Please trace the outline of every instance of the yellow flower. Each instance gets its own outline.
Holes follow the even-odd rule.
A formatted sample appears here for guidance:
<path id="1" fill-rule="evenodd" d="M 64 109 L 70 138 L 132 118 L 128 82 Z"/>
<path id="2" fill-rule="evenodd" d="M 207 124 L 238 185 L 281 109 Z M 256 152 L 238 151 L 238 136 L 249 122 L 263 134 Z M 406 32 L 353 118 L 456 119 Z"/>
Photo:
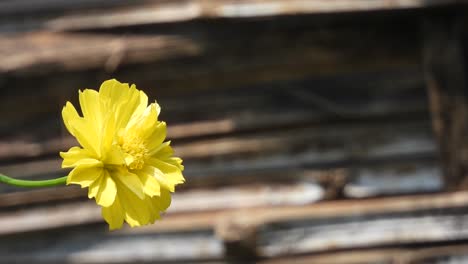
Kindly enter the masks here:
<path id="1" fill-rule="evenodd" d="M 67 129 L 77 140 L 82 147 L 75 146 L 60 154 L 63 159 L 62 168 L 73 168 L 67 179 L 67 184 L 79 184 L 82 188 L 88 187 L 88 198 L 95 198 L 97 204 L 102 205 L 102 216 L 112 229 L 121 228 L 125 220 L 132 227 L 151 224 L 160 217 L 160 213 L 166 210 L 170 204 L 171 198 L 170 192 L 174 192 L 175 185 L 184 183 L 182 159 L 173 156 L 173 151 L 169 142 L 164 142 L 166 135 L 166 123 L 157 120 L 161 109 L 156 102 L 148 105 L 148 97 L 144 92 L 136 89 L 135 85 L 129 86 L 113 79 L 103 82 L 99 91 L 87 89 L 79 92 L 79 100 L 83 116 L 80 116 L 72 104 L 68 101 L 62 112 L 63 119 Z"/>

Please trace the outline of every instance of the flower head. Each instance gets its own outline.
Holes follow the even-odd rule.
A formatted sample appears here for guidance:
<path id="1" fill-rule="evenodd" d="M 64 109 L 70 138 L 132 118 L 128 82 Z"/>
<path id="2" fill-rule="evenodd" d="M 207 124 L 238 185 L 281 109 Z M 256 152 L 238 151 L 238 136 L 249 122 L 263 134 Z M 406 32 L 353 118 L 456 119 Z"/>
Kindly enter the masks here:
<path id="1" fill-rule="evenodd" d="M 67 177 L 67 184 L 79 184 L 83 188 L 88 187 L 88 198 L 95 198 L 97 204 L 102 205 L 102 215 L 112 230 L 122 227 L 124 221 L 133 227 L 152 223 L 160 217 L 160 213 L 166 210 L 170 204 L 171 200 L 170 192 L 174 192 L 175 185 L 184 183 L 182 159 L 173 156 L 173 151 L 169 142 L 164 142 L 166 135 L 166 123 L 158 120 L 160 106 L 155 102 L 148 105 L 148 98 L 144 92 L 136 89 L 135 85 L 130 86 L 113 79 L 103 82 L 99 91 L 88 89 L 79 92 L 79 99 L 82 113 L 81 117 L 72 104 L 68 101 L 62 112 L 63 119 L 67 129 L 77 140 L 82 147 L 75 146 L 60 154 L 63 159 L 62 168 L 73 168 Z"/>

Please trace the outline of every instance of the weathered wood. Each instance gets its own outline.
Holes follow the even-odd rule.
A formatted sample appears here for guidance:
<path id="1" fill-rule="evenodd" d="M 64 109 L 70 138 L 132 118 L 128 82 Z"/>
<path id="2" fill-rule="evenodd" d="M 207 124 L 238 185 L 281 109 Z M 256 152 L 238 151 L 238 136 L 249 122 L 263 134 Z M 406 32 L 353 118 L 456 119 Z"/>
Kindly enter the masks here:
<path id="1" fill-rule="evenodd" d="M 422 212 L 403 215 L 389 215 L 377 216 L 341 218 L 329 218 L 325 221 L 316 221 L 306 220 L 294 222 L 281 222 L 262 229 L 259 239 L 260 255 L 272 257 L 282 255 L 297 254 L 309 252 L 318 252 L 332 249 L 341 249 L 361 247 L 415 243 L 428 243 L 440 241 L 454 241 L 468 239 L 468 228 L 458 225 L 468 220 L 466 210 L 458 209 L 459 213 L 448 213 L 447 209 L 443 214 L 432 212 Z"/>
<path id="2" fill-rule="evenodd" d="M 213 233 L 214 229 L 220 230 L 225 225 L 227 220 L 255 227 L 258 238 L 254 244 L 255 251 L 262 257 L 289 256 L 303 252 L 321 252 L 328 254 L 337 254 L 336 249 L 372 249 L 375 258 L 369 258 L 373 254 L 363 252 L 363 259 L 388 259 L 390 252 L 403 252 L 401 247 L 412 246 L 412 252 L 399 256 L 403 260 L 418 261 L 451 255 L 463 257 L 461 248 L 453 247 L 445 248 L 441 247 L 425 250 L 422 244 L 430 242 L 447 243 L 466 240 L 468 232 L 463 224 L 468 216 L 466 206 L 468 199 L 468 192 L 443 194 L 363 200 L 359 204 L 351 201 L 327 202 L 312 205 L 284 207 L 239 208 L 235 210 L 169 212 L 157 224 L 136 229 L 125 228 L 118 231 L 109 233 L 101 223 L 99 211 L 93 203 L 77 204 L 65 206 L 56 206 L 19 212 L 24 217 L 16 218 L 11 217 L 11 221 L 33 221 L 37 229 L 40 225 L 57 226 L 42 233 L 34 232 L 18 233 L 21 222 L 6 223 L 10 216 L 2 215 L 2 233 L 0 237 L 2 261 L 26 262 L 35 259 L 39 261 L 59 262 L 72 259 L 78 263 L 90 263 L 98 259 L 109 263 L 139 261 L 185 261 L 222 260 L 226 257 L 222 240 L 227 233 Z M 375 249 L 380 246 L 403 243 L 396 251 Z M 338 254 L 336 263 L 344 263 L 338 261 L 350 251 Z M 150 250 L 141 250 L 142 242 L 145 246 L 152 245 Z M 88 247 L 82 247 L 83 239 L 87 241 Z M 66 225 L 67 229 L 55 229 Z M 8 225 L 10 235 L 6 235 Z M 180 254 L 180 248 L 184 248 L 184 252 Z M 119 258 L 115 257 L 118 248 Z M 31 218 L 24 218 L 28 213 Z M 344 235 L 354 230 L 352 234 Z M 318 261 L 321 255 L 316 255 Z M 422 248 L 418 253 L 417 247 Z"/>
<path id="3" fill-rule="evenodd" d="M 317 124 L 324 121 L 330 122 L 384 119 L 427 119 L 427 103 L 424 94 L 422 74 L 416 70 L 400 71 L 377 74 L 354 74 L 303 81 L 292 81 L 227 91 L 217 87 L 205 92 L 196 92 L 188 90 L 184 93 L 173 93 L 169 95 L 159 95 L 167 90 L 154 84 L 148 87 L 136 84 L 150 94 L 150 98 L 156 98 L 163 109 L 161 119 L 168 122 L 168 136 L 177 143 L 182 139 L 199 137 L 227 135 L 234 133 L 302 126 L 309 124 Z M 37 89 L 25 90 L 21 84 L 14 87 L 5 87 L 0 102 L 0 114 L 4 122 L 0 123 L 0 141 L 0 159 L 22 157 L 34 157 L 60 150 L 60 143 L 65 147 L 74 144 L 61 136 L 68 134 L 63 127 L 60 112 L 67 99 L 77 104 L 77 90 L 82 87 L 62 83 L 60 88 L 53 89 L 48 80 L 45 84 L 34 85 Z M 191 100 L 186 100 L 180 105 L 180 99 L 190 95 Z M 278 104 L 285 106 L 278 112 Z M 96 89 L 97 81 L 92 87 Z M 22 103 L 29 107 L 21 107 Z"/>
<path id="4" fill-rule="evenodd" d="M 441 171 L 438 164 L 423 162 L 411 163 L 389 163 L 378 166 L 359 166 L 349 172 L 350 176 L 347 182 L 345 182 L 343 193 L 345 197 L 350 197 L 359 198 L 376 196 L 381 195 L 392 195 L 409 193 L 428 192 L 434 192 L 443 190 L 443 180 Z"/>
<path id="5" fill-rule="evenodd" d="M 408 0 L 393 1 L 377 0 L 369 3 L 364 0 L 341 0 L 329 2 L 297 0 L 288 1 L 280 0 L 263 0 L 219 1 L 210 0 L 206 1 L 194 0 L 174 0 L 170 2 L 160 1 L 132 2 L 121 0 L 112 0 L 104 2 L 79 0 L 71 3 L 63 0 L 42 0 L 32 3 L 25 0 L 3 1 L 0 7 L 2 11 L 1 15 L 14 15 L 29 13 L 37 13 L 42 14 L 46 12 L 54 13 L 59 12 L 65 13 L 69 11 L 88 9 L 94 10 L 99 9 L 104 10 L 112 8 L 125 10 L 129 7 L 152 7 L 157 10 L 172 10 L 171 14 L 176 13 L 175 8 L 183 8 L 178 12 L 180 18 L 186 14 L 184 8 L 191 8 L 196 11 L 201 16 L 209 17 L 216 16 L 223 17 L 230 14 L 234 11 L 233 15 L 246 16 L 285 15 L 290 14 L 316 13 L 327 12 L 343 12 L 372 11 L 384 9 L 422 8 L 438 6 L 465 2 L 458 0 L 448 0 L 430 1 Z M 190 16 L 185 19 L 194 19 Z M 253 9 L 249 12 L 248 13 L 248 9 Z M 174 20 L 179 19 L 175 16 Z"/>
<path id="6" fill-rule="evenodd" d="M 28 206 L 46 205 L 52 203 L 67 202 L 70 200 L 78 199 L 83 200 L 88 195 L 85 189 L 81 189 L 77 186 L 68 186 L 70 187 L 62 188 L 59 187 L 55 188 L 49 188 L 30 190 L 25 191 L 24 189 L 9 193 L 3 194 L 1 195 L 2 199 L 0 201 L 0 207 L 3 211 L 11 207 L 20 207 L 24 208 Z"/>
<path id="7" fill-rule="evenodd" d="M 197 212 L 205 212 L 240 208 L 290 206 L 309 204 L 322 200 L 324 195 L 323 188 L 314 182 L 298 181 L 289 183 L 272 184 L 272 183 L 232 186 L 215 189 L 199 189 L 180 192 L 174 195 L 170 211 L 172 213 Z M 0 208 L 7 209 L 0 213 L 0 226 L 0 234 L 4 234 L 73 225 L 100 221 L 100 209 L 92 201 L 80 202 L 88 198 L 77 188 L 72 188 L 70 193 L 63 187 L 57 192 L 62 198 L 54 196 L 53 192 L 32 193 L 32 197 L 25 198 L 30 192 L 8 194 L 4 195 L 0 204 Z M 28 205 L 33 207 L 26 211 L 8 209 L 8 207 Z M 66 210 L 72 210 L 77 213 L 67 215 Z M 31 201 L 34 197 L 38 197 L 40 201 Z M 73 202 L 66 199 L 76 198 Z M 81 213 L 84 217 L 78 217 Z"/>
<path id="8" fill-rule="evenodd" d="M 190 232 L 153 234 L 127 235 L 109 232 L 103 226 L 95 225 L 84 228 L 68 229 L 48 233 L 49 236 L 41 237 L 28 234 L 16 237 L 13 243 L 7 242 L 13 237 L 4 237 L 0 238 L 2 245 L 0 249 L 1 258 L 0 263 L 81 263 L 179 263 L 187 263 L 193 261 L 200 263 L 210 263 L 210 260 L 223 260 L 223 247 L 221 241 L 217 240 L 210 230 L 199 230 Z"/>
<path id="9" fill-rule="evenodd" d="M 320 29 L 302 21 L 267 22 L 251 21 L 238 24 L 227 23 L 219 25 L 199 25 L 194 28 L 182 28 L 171 33 L 179 37 L 172 41 L 165 41 L 167 33 L 161 32 L 158 39 L 154 41 L 154 31 L 142 36 L 128 33 L 122 41 L 122 37 L 97 37 L 92 34 L 75 34 L 36 32 L 31 35 L 6 35 L 0 38 L 0 48 L 4 61 L 1 72 L 8 72 L 16 74 L 55 72 L 63 72 L 68 69 L 81 70 L 92 69 L 118 77 L 125 80 L 138 80 L 144 84 L 157 84 L 161 87 L 173 88 L 175 80 L 184 81 L 184 85 L 179 82 L 178 87 L 234 86 L 269 81 L 297 79 L 334 73 L 345 72 L 372 71 L 417 65 L 418 61 L 416 39 L 413 33 L 417 30 L 415 18 L 405 16 L 400 24 L 394 23 L 391 28 L 382 19 L 374 18 L 371 25 L 354 21 Z M 139 49 L 139 57 L 132 52 L 132 44 L 139 40 L 148 39 L 151 44 Z M 168 56 L 161 55 L 157 48 L 164 46 L 172 58 L 180 58 L 167 61 Z M 352 38 L 356 30 L 362 32 L 360 40 Z M 25 43 L 20 50 L 10 43 L 21 42 Z M 390 32 L 383 32 L 382 28 L 389 31 L 399 32 L 390 37 Z M 137 59 L 145 65 L 133 65 Z M 93 45 L 100 38 L 106 42 Z M 249 43 L 248 48 L 251 52 L 246 52 L 245 43 Z"/>
<path id="10" fill-rule="evenodd" d="M 232 262 L 251 262 L 257 259 L 257 247 L 256 243 L 257 239 L 257 226 L 247 222 L 238 221 L 238 217 L 233 219 L 229 216 L 219 218 L 215 229 L 215 233 L 223 242 L 225 258 Z"/>
<path id="11" fill-rule="evenodd" d="M 304 87 L 322 87 L 354 90 L 363 85 L 374 91 L 418 87 L 422 82 L 421 73 L 418 69 L 418 40 L 415 36 L 417 22 L 413 17 L 403 16 L 400 21 L 389 26 L 386 20 L 374 18 L 369 20 L 365 19 L 318 28 L 306 18 L 302 21 L 255 21 L 238 24 L 224 23 L 219 25 L 209 24 L 175 30 L 171 34 L 150 32 L 141 35 L 131 34 L 99 34 L 37 32 L 28 34 L 0 36 L 0 51 L 3 60 L 0 87 L 2 91 L 1 116 L 0 133 L 7 133 L 14 129 L 29 130 L 31 126 L 41 127 L 41 131 L 34 130 L 33 136 L 39 134 L 60 133 L 60 110 L 66 100 L 74 100 L 78 89 L 97 86 L 103 79 L 116 77 L 123 81 L 137 82 L 137 86 L 150 93 L 151 97 L 163 100 L 165 95 L 178 96 L 191 96 L 201 92 L 208 97 L 205 101 L 215 102 L 219 99 L 208 95 L 214 91 L 225 91 L 230 88 L 242 86 L 250 90 L 258 89 L 254 84 L 261 84 L 265 87 L 277 86 L 275 90 L 293 90 L 289 93 L 275 92 L 277 98 L 291 98 L 288 103 L 297 103 L 304 107 L 277 112 L 279 125 L 303 122 L 314 118 L 314 107 L 333 116 L 361 116 L 366 112 L 352 111 L 355 106 L 341 107 L 336 102 L 307 91 Z M 259 114 L 255 123 L 268 125 L 272 123 L 271 107 L 265 114 L 247 104 L 238 106 L 237 116 L 248 114 L 246 109 Z M 219 116 L 198 110 L 190 113 L 221 119 L 230 119 L 232 115 Z M 180 110 L 171 117 L 177 116 L 178 121 L 191 119 L 186 110 L 180 115 Z M 292 79 L 314 79 L 309 85 L 298 82 L 278 82 Z M 406 101 L 404 109 L 415 109 L 422 105 Z M 363 34 L 360 40 L 353 42 L 356 29 Z M 236 128 L 244 125 L 242 120 L 234 120 Z M 389 75 L 383 75 L 381 70 L 390 71 Z M 336 78 L 315 78 L 332 75 Z M 257 98 L 252 104 L 262 100 Z M 198 107 L 202 109 L 212 109 L 208 107 Z M 301 89 L 292 88 L 300 85 Z M 174 123 L 172 118 L 167 122 Z"/>
<path id="12" fill-rule="evenodd" d="M 202 39 L 190 35 L 177 38 L 164 36 L 157 37 L 129 35 L 125 37 L 104 37 L 91 34 L 80 34 L 39 32 L 22 35 L 8 35 L 0 38 L 0 53 L 4 59 L 0 72 L 19 74 L 74 70 L 105 69 L 111 72 L 124 65 L 131 65 L 137 63 L 159 62 L 151 67 L 161 79 L 175 78 L 183 69 L 186 76 L 203 76 L 207 74 L 244 72 L 243 68 L 254 69 L 260 73 L 266 74 L 271 71 L 277 73 L 280 66 L 284 72 L 282 76 L 308 76 L 312 74 L 331 73 L 331 67 L 336 68 L 333 72 L 346 72 L 359 70 L 372 70 L 394 66 L 415 65 L 417 57 L 410 50 L 416 47 L 402 46 L 403 39 L 391 38 L 370 27 L 360 29 L 369 33 L 367 40 L 383 42 L 378 44 L 363 46 L 364 40 L 358 43 L 351 43 L 348 37 L 352 32 L 345 29 L 332 34 L 314 31 L 307 33 L 278 31 L 274 34 L 246 34 L 242 37 L 249 41 L 250 48 L 256 52 L 248 57 L 238 50 L 243 45 L 241 40 L 234 42 L 229 39 L 223 39 L 221 32 L 213 31 Z M 186 58 L 190 63 L 178 65 L 178 69 L 174 69 L 174 64 L 162 63 L 170 58 Z M 353 58 L 362 51 L 382 59 L 373 60 L 362 58 L 358 61 Z M 294 74 L 287 66 L 294 67 L 294 70 L 299 70 L 301 65 L 316 66 Z M 337 47 L 331 46 L 332 42 L 336 45 L 346 39 L 348 45 Z M 393 53 L 385 50 L 385 46 L 389 47 L 394 46 Z M 200 64 L 206 59 L 210 60 L 211 65 Z M 223 47 L 223 53 L 219 53 L 219 47 Z M 213 41 L 218 42 L 216 47 L 212 45 Z M 262 79 L 270 76 L 256 77 Z M 211 68 L 215 65 L 222 68 Z M 267 68 L 259 69 L 260 65 Z M 268 43 L 268 49 L 263 46 Z M 255 48 L 262 46 L 263 50 Z M 16 53 L 19 49 L 23 53 Z M 268 57 L 275 53 L 275 57 Z"/>
<path id="13" fill-rule="evenodd" d="M 278 203 L 288 203 L 313 202 L 315 197 L 319 199 L 335 199 L 339 197 L 354 198 L 360 198 L 402 194 L 411 194 L 442 191 L 441 173 L 437 167 L 430 163 L 415 160 L 411 162 L 387 163 L 380 165 L 364 165 L 347 168 L 318 170 L 302 169 L 290 169 L 253 171 L 242 173 L 237 173 L 228 172 L 212 174 L 205 174 L 201 177 L 193 178 L 190 173 L 186 174 L 190 181 L 178 188 L 181 201 L 190 200 L 187 196 L 199 199 L 202 203 L 206 197 L 206 204 L 197 205 L 197 208 L 207 208 L 207 210 L 225 202 L 231 206 L 236 206 L 243 201 L 236 198 L 241 189 L 246 191 L 245 199 L 249 199 L 257 192 L 259 196 L 257 200 L 251 201 L 251 205 L 270 201 L 274 205 L 274 199 L 268 200 L 268 188 L 284 187 L 276 199 Z M 86 190 L 81 189 L 77 186 L 72 186 L 65 188 L 54 188 L 35 190 L 1 189 L 5 194 L 0 195 L 0 209 L 9 211 L 9 208 L 42 206 L 54 203 L 63 203 L 78 200 L 86 200 Z M 209 195 L 216 195 L 219 191 L 210 191 L 209 188 L 215 188 L 221 192 L 225 191 L 223 199 L 215 200 L 210 200 Z M 297 189 L 301 199 L 295 200 L 294 196 L 295 184 L 303 182 L 303 186 Z M 251 189 L 241 187 L 251 185 Z M 50 173 L 49 178 L 56 174 Z M 292 196 L 288 196 L 290 190 Z"/>
<path id="14" fill-rule="evenodd" d="M 142 63 L 160 60 L 164 61 L 172 58 L 194 56 L 200 53 L 200 47 L 191 41 L 186 39 L 174 37 L 135 36 L 129 37 L 99 36 L 88 34 L 58 34 L 46 32 L 37 32 L 15 36 L 9 35 L 0 37 L 0 55 L 4 61 L 0 68 L 0 73 L 19 72 L 24 73 L 81 70 L 93 69 L 103 67 L 112 71 L 124 60 L 126 64 Z M 14 51 L 22 51 L 19 53 Z"/>
<path id="15" fill-rule="evenodd" d="M 183 157 L 186 167 L 185 174 L 195 186 L 203 187 L 203 182 L 209 181 L 213 184 L 224 185 L 249 181 L 256 176 L 263 175 L 266 182 L 280 172 L 285 175 L 276 179 L 285 179 L 295 174 L 300 175 L 304 169 L 351 167 L 354 163 L 363 164 L 362 168 L 375 162 L 388 163 L 395 161 L 404 161 L 414 165 L 422 160 L 431 160 L 434 155 L 435 148 L 428 123 L 422 122 L 369 123 L 349 125 L 309 126 L 300 128 L 279 130 L 275 132 L 267 131 L 254 133 L 240 134 L 233 136 L 191 141 L 178 144 L 174 146 L 177 155 Z M 60 169 L 60 159 L 57 154 L 59 150 L 67 150 L 72 145 L 64 145 L 60 148 L 42 154 L 45 159 L 27 162 L 4 164 L 0 169 L 2 173 L 20 178 L 41 179 L 63 176 L 69 171 Z M 18 189 L 9 186 L 1 185 L 0 191 L 12 191 Z M 423 190 L 424 185 L 415 185 L 411 186 L 412 191 Z M 402 192 L 403 188 L 396 188 L 394 192 Z M 437 181 L 437 177 L 434 173 L 431 179 Z M 327 185 L 332 181 L 326 180 L 322 182 Z M 376 193 L 384 194 L 383 189 Z"/>
<path id="16" fill-rule="evenodd" d="M 165 24 L 205 19 L 226 19 L 255 18 L 290 15 L 305 15 L 331 13 L 356 12 L 388 10 L 411 9 L 447 5 L 463 2 L 455 0 L 431 1 L 408 0 L 402 1 L 388 1 L 382 0 L 369 2 L 365 0 L 350 0 L 328 1 L 324 2 L 319 0 L 263 0 L 223 1 L 209 0 L 169 1 L 156 1 L 140 3 L 126 3 L 122 1 L 109 1 L 105 3 L 100 3 L 96 1 L 78 1 L 72 4 L 61 1 L 52 1 L 48 0 L 33 4 L 22 1 L 8 1 L 0 5 L 0 15 L 36 15 L 36 25 L 30 24 L 29 28 L 45 28 L 55 30 L 79 30 L 125 26 Z M 41 17 L 36 14 L 50 13 L 49 16 Z M 6 22 L 12 22 L 10 17 Z M 57 15 L 58 11 L 61 11 L 61 15 Z"/>
<path id="17" fill-rule="evenodd" d="M 434 130 L 439 140 L 441 158 L 445 176 L 445 182 L 448 189 L 468 188 L 468 99 L 466 74 L 467 72 L 464 36 L 465 23 L 462 17 L 462 13 L 452 13 L 429 16 L 425 19 L 424 57 L 424 62 L 426 74 L 426 81 L 430 97 L 430 104 L 433 117 L 433 124 Z"/>
<path id="18" fill-rule="evenodd" d="M 318 264 L 364 264 L 387 263 L 410 264 L 418 264 L 429 263 L 436 264 L 459 263 L 465 263 L 468 259 L 467 251 L 468 247 L 464 242 L 459 245 L 443 246 L 420 246 L 406 247 L 402 246 L 398 247 L 370 249 L 355 249 L 347 251 L 329 252 L 319 254 L 300 256 L 283 257 L 270 259 L 258 262 L 261 264 L 286 264 L 290 263 L 301 264 L 311 263 Z"/>
<path id="19" fill-rule="evenodd" d="M 260 131 L 256 133 L 236 134 L 218 137 L 194 140 L 173 144 L 177 154 L 182 156 L 189 160 L 198 160 L 225 157 L 231 160 L 247 158 L 247 155 L 258 156 L 263 155 L 283 157 L 287 154 L 298 154 L 313 160 L 313 162 L 319 164 L 321 160 L 325 163 L 329 163 L 341 160 L 367 158 L 378 159 L 384 157 L 418 153 L 425 154 L 431 154 L 435 149 L 429 125 L 425 122 L 396 121 L 392 123 L 376 122 L 356 122 L 352 124 L 341 123 L 319 126 L 314 124 L 296 128 L 277 129 L 276 131 Z M 34 143 L 26 146 L 20 153 L 18 149 L 15 158 L 26 157 L 56 156 L 59 151 L 65 151 L 77 144 L 70 136 L 63 140 L 51 140 L 60 144 Z M 4 143 L 8 149 L 19 148 L 22 144 L 12 144 Z M 27 151 L 34 147 L 38 149 L 36 154 Z M 389 128 L 399 128 L 390 132 Z M 6 168 L 6 173 L 11 171 L 10 168 Z M 295 150 L 301 146 L 301 151 Z M 7 159 L 7 154 L 2 158 Z"/>
<path id="20" fill-rule="evenodd" d="M 225 256 L 224 248 L 220 241 L 216 239 L 211 232 L 203 230 L 197 232 L 156 234 L 146 235 L 135 235 L 107 234 L 99 227 L 89 227 L 87 229 L 61 230 L 57 233 L 50 233 L 51 237 L 37 238 L 33 236 L 20 236 L 19 239 L 29 239 L 29 241 L 6 243 L 4 250 L 11 250 L 1 256 L 0 263 L 59 263 L 72 259 L 74 263 L 129 263 L 141 262 L 162 263 L 229 263 Z M 364 264 L 387 263 L 415 264 L 430 263 L 438 264 L 455 263 L 463 263 L 467 259 L 466 252 L 468 246 L 465 242 L 458 245 L 447 245 L 423 247 L 419 246 L 364 249 L 355 249 L 347 251 L 335 251 L 318 254 L 301 256 L 289 256 L 270 259 L 255 262 L 262 264 L 306 263 L 329 264 Z M 89 247 L 79 247 L 82 237 L 89 236 L 88 242 L 93 244 Z M 183 246 L 184 253 L 171 249 L 170 246 Z M 29 251 L 22 251 L 17 247 L 30 247 Z M 112 251 L 112 247 L 119 248 L 118 254 Z M 150 247 L 158 248 L 144 251 L 140 249 Z M 63 247 L 67 243 L 74 248 Z M 52 241 L 52 236 L 56 238 Z"/>
<path id="21" fill-rule="evenodd" d="M 343 13 L 409 9 L 422 9 L 437 6 L 451 5 L 464 2 L 463 0 L 422 1 L 418 0 L 393 1 L 377 0 L 371 2 L 364 0 L 341 0 L 337 1 L 301 0 L 264 0 L 246 1 L 186 0 L 133 2 L 118 0 L 114 0 L 103 2 L 90 0 L 69 2 L 61 0 L 43 0 L 32 3 L 24 0 L 17 1 L 1 1 L 0 6 L 0 32 L 12 32 L 38 30 L 75 30 L 98 29 L 127 26 L 138 26 L 181 23 L 195 21 L 203 21 L 209 19 L 235 19 L 258 18 L 298 15 L 319 15 L 333 13 Z"/>

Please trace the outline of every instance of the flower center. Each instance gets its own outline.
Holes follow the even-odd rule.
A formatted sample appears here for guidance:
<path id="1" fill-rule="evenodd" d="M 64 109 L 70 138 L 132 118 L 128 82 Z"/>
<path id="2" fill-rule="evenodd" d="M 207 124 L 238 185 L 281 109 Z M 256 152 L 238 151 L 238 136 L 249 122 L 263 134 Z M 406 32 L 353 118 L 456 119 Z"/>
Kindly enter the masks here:
<path id="1" fill-rule="evenodd" d="M 138 137 L 134 135 L 127 135 L 124 137 L 120 137 L 119 143 L 121 147 L 125 154 L 125 161 L 128 168 L 133 170 L 142 169 L 146 159 L 148 155 L 148 151 L 143 141 Z"/>

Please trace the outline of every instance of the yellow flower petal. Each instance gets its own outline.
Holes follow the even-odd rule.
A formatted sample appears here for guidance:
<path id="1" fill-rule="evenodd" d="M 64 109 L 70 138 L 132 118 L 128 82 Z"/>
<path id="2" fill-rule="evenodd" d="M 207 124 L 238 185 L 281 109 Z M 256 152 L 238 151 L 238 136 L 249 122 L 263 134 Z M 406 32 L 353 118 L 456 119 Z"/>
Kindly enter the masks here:
<path id="1" fill-rule="evenodd" d="M 81 118 L 78 118 L 69 120 L 69 125 L 74 131 L 74 135 L 79 143 L 86 149 L 91 152 L 93 156 L 100 157 L 100 153 L 101 153 L 99 148 L 100 144 L 99 139 L 93 131 L 93 127 L 85 120 Z"/>
<path id="2" fill-rule="evenodd" d="M 121 228 L 123 224 L 124 220 L 125 213 L 121 205 L 118 197 L 117 196 L 113 204 L 107 207 L 103 207 L 101 212 L 103 217 L 109 225 L 110 230 L 113 230 Z"/>
<path id="3" fill-rule="evenodd" d="M 152 200 L 153 205 L 157 208 L 158 208 L 158 211 L 162 212 L 164 211 L 170 206 L 171 202 L 171 195 L 169 191 L 167 190 L 162 189 L 161 191 L 161 195 L 158 197 L 153 197 Z"/>
<path id="4" fill-rule="evenodd" d="M 181 158 L 175 157 L 170 157 L 172 158 L 166 159 L 166 163 L 167 162 L 177 167 L 182 171 L 184 170 L 184 165 L 182 165 L 182 161 L 183 162 Z"/>
<path id="5" fill-rule="evenodd" d="M 99 177 L 101 176 L 102 172 L 102 168 L 90 164 L 88 165 L 81 165 L 73 169 L 69 174 L 67 178 L 67 184 L 79 184 L 82 188 L 87 187 L 88 187 L 92 184 L 97 180 L 99 181 Z"/>
<path id="6" fill-rule="evenodd" d="M 62 110 L 62 117 L 65 125 L 68 131 L 69 131 L 71 135 L 75 136 L 75 132 L 74 128 L 70 126 L 70 120 L 74 120 L 75 119 L 80 118 L 74 106 L 69 102 L 67 102 L 65 106 Z"/>
<path id="7" fill-rule="evenodd" d="M 67 152 L 60 152 L 60 156 L 63 158 L 62 167 L 62 168 L 66 168 L 75 167 L 82 164 L 86 164 L 101 163 L 100 161 L 91 156 L 89 152 L 86 150 L 75 146 L 75 147 L 70 148 Z"/>
<path id="8" fill-rule="evenodd" d="M 149 162 L 150 164 L 162 172 L 163 176 L 169 185 L 170 186 L 170 190 L 173 191 L 174 186 L 181 183 L 185 182 L 185 180 L 180 169 L 176 164 L 170 164 L 176 161 L 167 160 L 163 161 L 158 159 L 152 158 Z"/>
<path id="9" fill-rule="evenodd" d="M 116 127 L 119 128 L 125 128 L 130 120 L 134 112 L 138 107 L 140 102 L 140 95 L 138 91 L 134 87 L 129 89 L 129 95 L 127 101 L 121 104 L 118 108 L 116 113 L 117 119 Z"/>
<path id="10" fill-rule="evenodd" d="M 114 79 L 103 82 L 101 86 L 99 92 L 101 99 L 101 104 L 105 106 L 108 110 L 108 111 L 112 111 L 115 116 L 116 124 L 116 129 L 120 128 L 125 127 L 133 114 L 140 104 L 140 93 L 133 84 L 129 89 L 128 84 L 121 83 Z"/>
<path id="11" fill-rule="evenodd" d="M 87 89 L 79 92 L 79 100 L 84 119 L 88 119 L 90 123 L 94 128 L 93 132 L 97 134 L 101 132 L 103 114 L 101 113 L 101 109 L 99 101 L 99 94 L 96 90 Z"/>
<path id="12" fill-rule="evenodd" d="M 121 197 L 121 204 L 125 211 L 125 220 L 131 227 L 144 225 L 149 224 L 151 219 L 151 215 L 155 213 L 159 214 L 159 212 L 155 212 L 150 210 L 151 209 L 149 205 L 149 200 L 145 198 L 143 200 L 138 197 L 132 192 L 131 192 L 125 188 L 121 188 L 119 191 L 119 197 Z"/>
<path id="13" fill-rule="evenodd" d="M 103 163 L 110 165 L 124 165 L 125 163 L 125 155 L 119 147 L 115 145 L 112 145 L 110 149 L 105 153 L 105 157 L 101 160 L 103 160 Z"/>
<path id="14" fill-rule="evenodd" d="M 142 91 L 140 91 L 139 94 L 139 101 L 138 105 L 133 114 L 131 118 L 131 120 L 135 119 L 142 115 L 148 105 L 148 98 L 146 94 Z M 134 87 L 134 85 L 131 86 Z"/>
<path id="15" fill-rule="evenodd" d="M 102 158 L 105 160 L 113 145 L 113 142 L 116 134 L 116 130 L 115 117 L 112 115 L 108 115 L 105 119 L 105 123 L 102 128 L 101 135 L 100 133 L 101 139 L 99 143 L 100 143 L 100 150 L 102 154 Z"/>
<path id="16" fill-rule="evenodd" d="M 107 171 L 107 170 L 103 169 L 101 174 L 100 179 L 92 183 L 89 187 L 88 198 L 96 198 L 96 203 L 104 207 L 108 207 L 108 206 L 112 205 L 115 200 L 117 192 L 117 188 L 116 184 Z"/>
<path id="17" fill-rule="evenodd" d="M 161 159 L 168 158 L 174 154 L 174 152 L 170 144 L 172 142 L 168 141 L 161 144 L 161 145 L 152 149 L 150 149 L 149 155 L 153 157 Z"/>
<path id="18" fill-rule="evenodd" d="M 151 197 L 160 195 L 160 185 L 156 178 L 152 175 L 140 170 L 141 171 L 136 172 L 140 179 L 143 185 L 143 190 L 145 194 Z"/>
<path id="19" fill-rule="evenodd" d="M 157 150 L 161 145 L 166 137 L 167 132 L 166 123 L 164 122 L 159 122 L 158 124 L 154 126 L 151 130 L 150 129 L 147 138 L 146 136 L 147 147 L 150 151 L 151 154 L 153 150 Z"/>
<path id="20" fill-rule="evenodd" d="M 99 89 L 99 93 L 101 100 L 106 103 L 110 105 L 109 106 L 113 105 L 120 104 L 122 100 L 126 100 L 128 95 L 128 91 L 129 87 L 127 83 L 121 83 L 115 79 L 109 79 L 111 80 L 104 81 L 101 85 Z"/>
<path id="21" fill-rule="evenodd" d="M 140 179 L 137 175 L 132 173 L 127 170 L 120 169 L 118 170 L 113 172 L 113 176 L 114 174 L 119 183 L 123 185 L 121 189 L 125 188 L 129 190 L 135 194 L 138 198 L 143 199 L 144 199 L 144 196 L 143 185 Z"/>
<path id="22" fill-rule="evenodd" d="M 163 172 L 157 168 L 153 166 L 145 166 L 140 172 L 151 176 L 155 178 L 158 182 L 158 183 L 162 188 L 159 189 L 165 189 L 170 191 L 173 192 L 175 191 L 175 185 L 168 181 Z"/>

